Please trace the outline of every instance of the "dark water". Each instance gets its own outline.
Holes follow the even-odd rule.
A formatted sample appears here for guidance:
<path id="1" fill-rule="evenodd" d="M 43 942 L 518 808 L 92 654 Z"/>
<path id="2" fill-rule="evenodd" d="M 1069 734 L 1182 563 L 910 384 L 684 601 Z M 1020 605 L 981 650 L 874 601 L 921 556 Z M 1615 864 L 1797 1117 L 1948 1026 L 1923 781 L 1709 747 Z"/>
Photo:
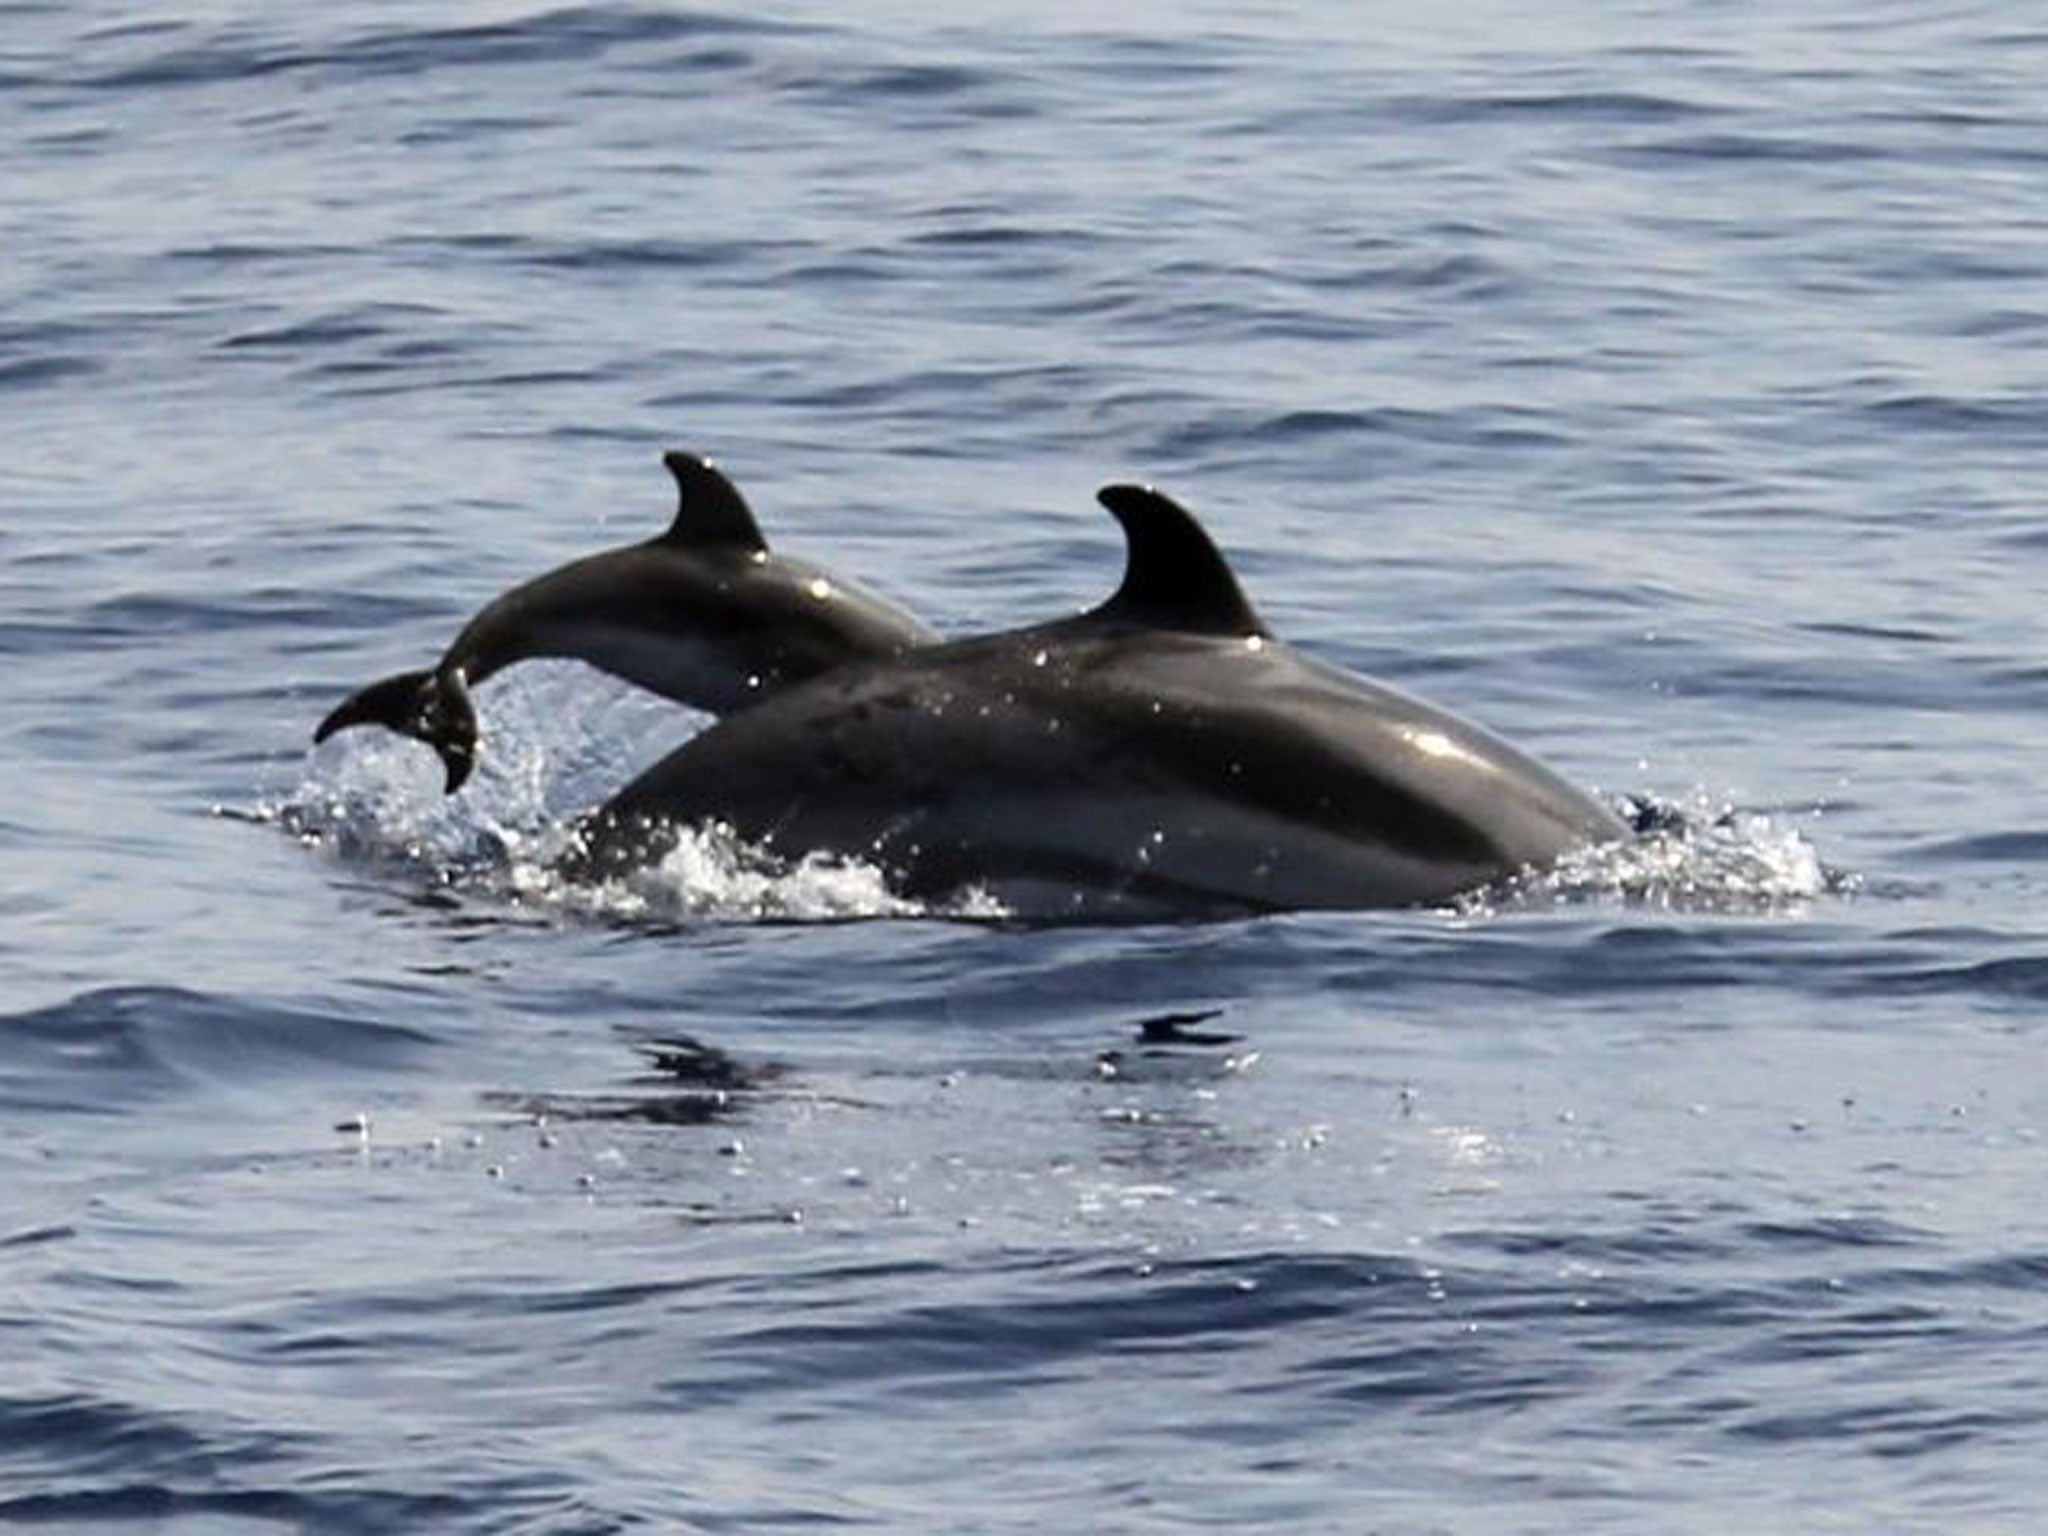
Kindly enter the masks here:
<path id="1" fill-rule="evenodd" d="M 279 6 L 0 5 L 0 509 L 0 1525 L 185 1532 L 758 1530 L 2025 1531 L 2048 1491 L 2048 1222 L 2043 1221 L 2048 485 L 2048 34 L 2031 6 L 1041 7 L 689 10 L 619 5 Z M 1067 612 L 1107 592 L 1121 560 L 1096 484 L 1153 479 L 1204 513 L 1281 634 L 1482 719 L 1585 784 L 1676 812 L 1677 832 L 1524 894 L 1445 913 L 1328 915 L 1189 927 L 1032 929 L 920 916 L 854 870 L 764 879 L 706 849 L 637 905 L 479 876 L 693 726 L 570 665 L 527 669 L 484 692 L 492 760 L 452 805 L 418 748 L 356 736 L 308 754 L 309 727 L 349 687 L 432 656 L 466 614 L 513 579 L 661 525 L 666 445 L 719 455 L 777 537 L 963 632 Z"/>

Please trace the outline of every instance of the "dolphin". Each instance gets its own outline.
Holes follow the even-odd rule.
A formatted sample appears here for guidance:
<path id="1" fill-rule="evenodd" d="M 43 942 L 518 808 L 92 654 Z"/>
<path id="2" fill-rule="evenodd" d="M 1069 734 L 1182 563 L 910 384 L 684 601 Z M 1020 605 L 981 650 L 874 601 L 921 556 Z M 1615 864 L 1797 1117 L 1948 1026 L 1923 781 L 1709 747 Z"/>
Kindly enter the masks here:
<path id="1" fill-rule="evenodd" d="M 581 825 L 571 876 L 609 878 L 661 859 L 684 826 L 720 824 L 778 857 L 823 853 L 874 862 L 902 894 L 932 900 L 979 889 L 1018 910 L 1088 916 L 1218 915 L 1270 910 L 1431 905 L 1626 831 L 1613 811 L 1490 732 L 1402 692 L 1307 657 L 1272 635 L 1202 526 L 1180 505 L 1149 487 L 1113 484 L 1098 494 L 1127 537 L 1127 568 L 1113 596 L 1092 610 L 1053 622 L 844 664 L 714 724 L 628 784 Z"/>
<path id="2" fill-rule="evenodd" d="M 429 744 L 440 755 L 451 795 L 466 781 L 476 757 L 477 720 L 469 689 L 510 665 L 540 656 L 576 659 L 683 704 L 717 715 L 742 709 L 788 685 L 857 658 L 889 656 L 936 640 L 935 633 L 913 616 L 806 561 L 771 552 L 748 505 L 726 476 L 705 459 L 672 450 L 662 460 L 678 485 L 679 506 L 670 528 L 652 539 L 574 561 L 501 594 L 467 622 L 435 667 L 385 678 L 356 692 L 319 722 L 315 743 L 351 726 L 380 725 Z"/>

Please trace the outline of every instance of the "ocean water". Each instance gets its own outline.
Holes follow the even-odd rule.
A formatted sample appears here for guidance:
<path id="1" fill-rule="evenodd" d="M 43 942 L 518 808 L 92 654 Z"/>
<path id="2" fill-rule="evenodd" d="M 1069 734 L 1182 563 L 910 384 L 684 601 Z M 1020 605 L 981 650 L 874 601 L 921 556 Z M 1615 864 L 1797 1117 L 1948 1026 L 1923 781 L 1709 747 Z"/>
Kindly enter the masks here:
<path id="1" fill-rule="evenodd" d="M 2048 1499 L 2047 926 L 2048 29 L 2026 4 L 1248 5 L 667 5 L 0 3 L 0 1141 L 0 1525 L 71 1532 L 1154 1531 L 2032 1531 Z M 1640 846 L 1450 910 L 1131 927 L 1037 926 L 913 908 L 857 868 L 767 875 L 705 844 L 627 901 L 508 878 L 505 861 L 701 723 L 570 664 L 524 667 L 482 691 L 489 761 L 454 802 L 421 748 L 356 732 L 313 751 L 311 725 L 350 688 L 433 657 L 466 615 L 511 582 L 665 522 L 664 447 L 715 454 L 751 496 L 770 535 L 964 634 L 1083 608 L 1115 583 L 1122 547 L 1094 487 L 1153 480 L 1203 515 L 1279 634 L 1482 720 L 1584 784 L 1669 824 Z"/>

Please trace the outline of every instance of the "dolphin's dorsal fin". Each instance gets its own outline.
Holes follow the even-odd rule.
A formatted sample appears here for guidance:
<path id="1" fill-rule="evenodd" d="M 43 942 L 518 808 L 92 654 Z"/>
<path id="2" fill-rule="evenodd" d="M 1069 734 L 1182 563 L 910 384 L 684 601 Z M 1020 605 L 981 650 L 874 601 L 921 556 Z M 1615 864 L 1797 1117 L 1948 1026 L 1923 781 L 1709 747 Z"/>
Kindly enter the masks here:
<path id="1" fill-rule="evenodd" d="M 1269 634 L 1240 588 L 1231 569 L 1202 526 L 1185 508 L 1150 487 L 1117 483 L 1100 489 L 1097 500 L 1119 520 L 1127 537 L 1127 565 L 1121 585 L 1095 612 L 1096 616 L 1193 633 L 1244 636 Z"/>
<path id="2" fill-rule="evenodd" d="M 711 461 L 673 449 L 663 455 L 663 461 L 677 483 L 679 495 L 678 511 L 669 529 L 658 538 L 660 543 L 680 547 L 717 547 L 764 553 L 768 546 L 748 505 L 727 477 Z"/>

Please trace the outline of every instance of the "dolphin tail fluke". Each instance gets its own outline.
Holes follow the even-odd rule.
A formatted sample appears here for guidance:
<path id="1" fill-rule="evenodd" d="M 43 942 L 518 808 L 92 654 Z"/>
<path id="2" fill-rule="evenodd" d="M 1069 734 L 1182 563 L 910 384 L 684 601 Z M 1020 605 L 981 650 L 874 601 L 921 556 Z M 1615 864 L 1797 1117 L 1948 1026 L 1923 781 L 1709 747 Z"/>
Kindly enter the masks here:
<path id="1" fill-rule="evenodd" d="M 451 795 L 461 787 L 474 767 L 478 727 L 474 706 L 460 672 L 425 670 L 402 673 L 370 684 L 348 698 L 321 721 L 313 736 L 317 744 L 341 730 L 364 725 L 378 725 L 430 745 L 440 758 L 446 774 L 445 791 Z"/>

